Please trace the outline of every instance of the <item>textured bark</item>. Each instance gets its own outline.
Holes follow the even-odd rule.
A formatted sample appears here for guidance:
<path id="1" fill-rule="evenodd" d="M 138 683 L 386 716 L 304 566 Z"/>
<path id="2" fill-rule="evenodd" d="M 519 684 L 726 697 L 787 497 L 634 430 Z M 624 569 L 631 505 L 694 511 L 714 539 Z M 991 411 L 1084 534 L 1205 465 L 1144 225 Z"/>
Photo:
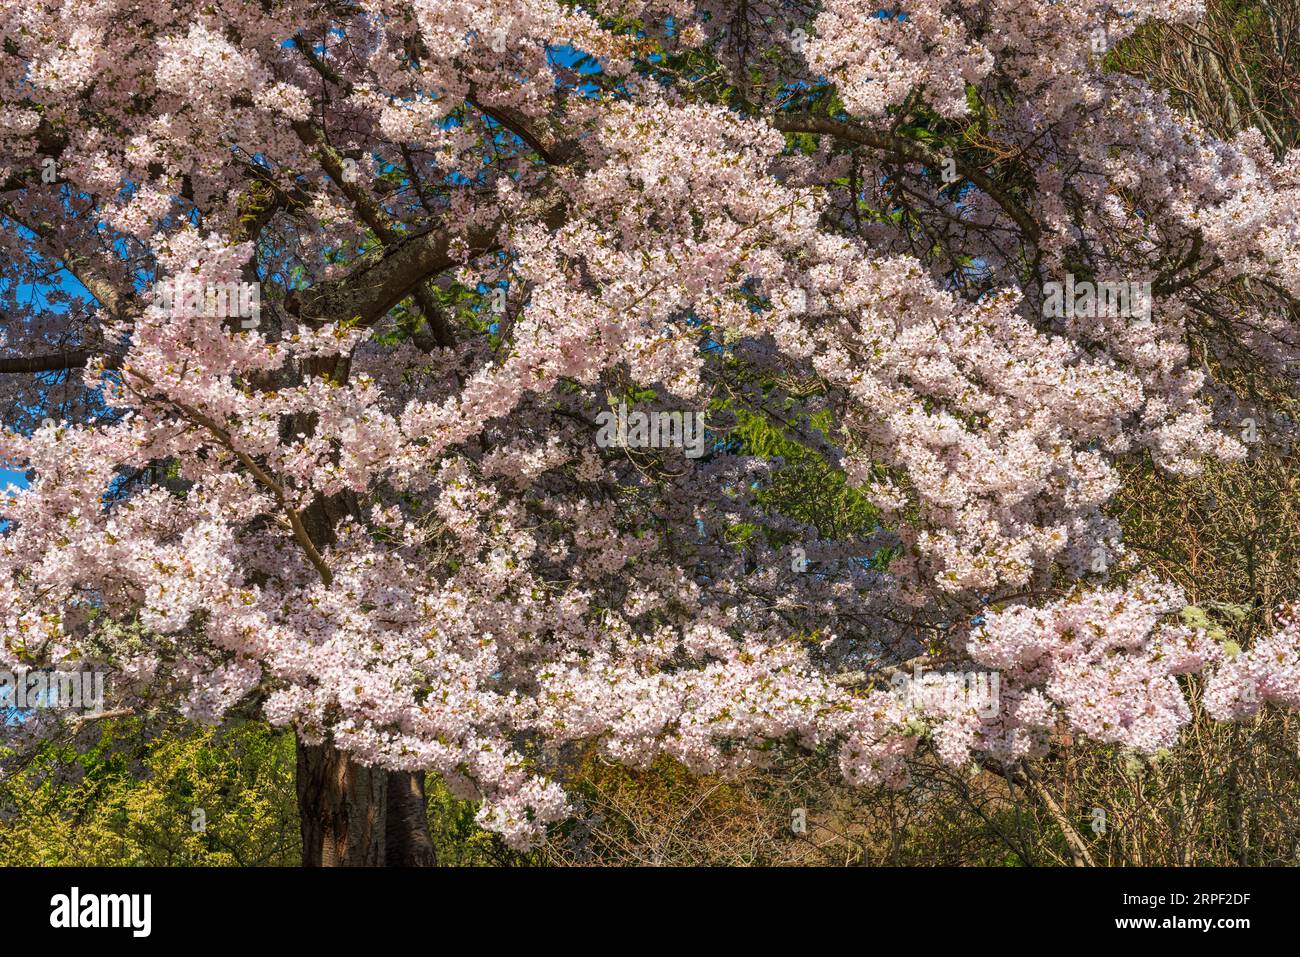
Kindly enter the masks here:
<path id="1" fill-rule="evenodd" d="M 297 748 L 297 791 L 304 866 L 383 866 L 386 862 L 386 824 L 388 772 L 358 764 L 330 744 L 308 745 L 299 741 Z"/>
<path id="2" fill-rule="evenodd" d="M 387 816 L 386 839 L 387 865 L 402 867 L 428 867 L 436 864 L 436 855 L 429 835 L 423 772 L 389 772 L 387 786 Z"/>
<path id="3" fill-rule="evenodd" d="M 83 368 L 94 357 L 103 356 L 105 369 L 115 369 L 120 366 L 124 356 L 120 354 L 100 353 L 90 350 L 79 350 L 64 353 L 30 356 L 19 356 L 0 359 L 0 374 L 34 374 Z"/>
<path id="4" fill-rule="evenodd" d="M 308 745 L 299 742 L 297 749 L 297 791 L 304 866 L 319 867 L 350 866 L 428 867 L 437 862 L 429 835 L 423 774 L 419 772 L 396 772 L 358 764 L 330 744 Z"/>

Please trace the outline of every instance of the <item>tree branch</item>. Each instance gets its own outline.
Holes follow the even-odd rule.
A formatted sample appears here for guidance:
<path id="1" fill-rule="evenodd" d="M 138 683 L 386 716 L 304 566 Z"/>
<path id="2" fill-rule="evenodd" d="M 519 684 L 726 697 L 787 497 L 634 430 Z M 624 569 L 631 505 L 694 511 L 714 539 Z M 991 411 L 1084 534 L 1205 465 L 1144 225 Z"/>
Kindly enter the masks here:
<path id="1" fill-rule="evenodd" d="M 770 120 L 775 128 L 784 132 L 829 135 L 839 139 L 886 152 L 898 158 L 927 164 L 932 167 L 942 166 L 947 158 L 916 141 L 892 134 L 873 131 L 851 122 L 804 114 L 775 114 Z M 953 156 L 958 172 L 993 199 L 1021 229 L 1026 239 L 1036 246 L 1041 235 L 1041 228 L 1029 213 L 997 183 L 978 167 L 962 164 Z"/>
<path id="2" fill-rule="evenodd" d="M 65 353 L 8 358 L 0 358 L 0 374 L 35 374 L 83 368 L 94 358 L 102 356 L 105 369 L 119 369 L 126 355 L 122 353 L 108 354 L 91 350 L 79 350 Z"/>
<path id="3" fill-rule="evenodd" d="M 372 258 L 338 281 L 303 291 L 287 305 L 306 321 L 320 321 L 356 319 L 363 328 L 373 325 L 400 301 L 413 293 L 427 279 L 455 266 L 466 259 L 499 249 L 498 235 L 504 222 L 498 221 L 490 225 L 471 228 L 463 233 L 444 228 L 431 228 L 384 247 L 381 255 Z M 543 199 L 530 212 L 551 229 L 560 229 L 567 217 L 565 202 L 556 197 Z M 452 244 L 457 239 L 464 240 L 468 254 L 452 254 Z"/>

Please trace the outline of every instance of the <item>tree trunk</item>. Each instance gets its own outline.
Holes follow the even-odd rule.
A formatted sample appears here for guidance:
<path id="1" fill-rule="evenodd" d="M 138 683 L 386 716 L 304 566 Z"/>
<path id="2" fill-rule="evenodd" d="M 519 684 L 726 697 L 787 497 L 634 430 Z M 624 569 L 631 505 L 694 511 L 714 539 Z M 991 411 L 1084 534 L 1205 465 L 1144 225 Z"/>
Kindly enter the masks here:
<path id="1" fill-rule="evenodd" d="M 395 772 L 356 763 L 330 744 L 310 745 L 297 743 L 297 793 L 304 866 L 389 866 L 418 867 L 433 866 L 437 860 L 428 831 L 423 773 L 419 772 Z"/>
<path id="2" fill-rule="evenodd" d="M 432 866 L 436 859 L 428 831 L 423 772 L 392 772 L 355 763 L 331 744 L 309 745 L 297 743 L 297 791 L 304 866 Z M 335 541 L 335 527 L 343 518 L 360 514 L 354 495 L 347 491 L 333 496 L 317 496 L 301 514 L 302 524 L 313 545 L 322 553 Z M 346 381 L 351 364 L 347 358 L 326 357 L 307 361 L 304 375 Z M 315 414 L 293 417 L 288 426 L 293 432 L 314 433 Z"/>
<path id="3" fill-rule="evenodd" d="M 386 861 L 387 771 L 358 764 L 330 744 L 308 745 L 299 741 L 297 747 L 297 791 L 304 866 L 383 866 Z"/>
<path id="4" fill-rule="evenodd" d="M 436 856 L 428 831 L 428 821 L 423 772 L 388 772 L 387 788 L 386 852 L 388 865 L 402 867 L 427 867 L 436 865 Z"/>

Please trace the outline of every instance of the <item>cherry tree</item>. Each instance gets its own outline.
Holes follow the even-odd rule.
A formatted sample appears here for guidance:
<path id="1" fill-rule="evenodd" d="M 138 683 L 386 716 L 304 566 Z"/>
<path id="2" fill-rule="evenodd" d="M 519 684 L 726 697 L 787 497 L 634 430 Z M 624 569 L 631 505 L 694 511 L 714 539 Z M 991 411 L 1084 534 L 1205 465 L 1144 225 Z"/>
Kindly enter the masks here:
<path id="1" fill-rule="evenodd" d="M 1178 616 L 1184 597 L 1133 566 L 1106 505 L 1120 486 L 1117 462 L 1140 458 L 1181 476 L 1275 438 L 1278 427 L 1212 368 L 1287 377 L 1297 356 L 1295 305 L 1300 293 L 1300 156 L 1280 156 L 1254 131 L 1227 143 L 1194 126 L 1139 80 L 1106 71 L 1105 53 L 1151 18 L 1196 19 L 1196 0 L 1131 0 L 1125 12 L 1092 0 L 917 0 L 883 11 L 862 2 L 299 0 L 34 0 L 0 5 L 0 169 L 2 456 L 31 480 L 0 505 L 0 660 L 5 668 L 107 669 L 112 712 L 179 712 L 209 723 L 250 716 L 295 730 L 305 855 L 309 863 L 427 863 L 420 775 L 429 770 L 480 803 L 479 823 L 524 848 L 572 813 L 562 777 L 565 746 L 594 739 L 608 758 L 636 766 L 666 754 L 701 772 L 762 766 L 777 746 L 828 749 L 851 782 L 902 786 L 918 748 L 949 764 L 1014 768 L 1058 745 L 1061 730 L 1144 751 L 1173 746 L 1190 717 L 1191 674 L 1205 673 L 1207 707 L 1225 721 L 1300 701 L 1300 642 L 1294 622 L 1245 652 Z M 730 438 L 742 416 L 759 416 L 844 475 L 877 520 L 840 534 L 768 509 L 763 494 L 784 466 Z M 707 455 L 669 443 L 597 444 L 598 418 L 625 401 L 643 411 L 707 416 Z M 958 695 L 919 695 L 888 680 L 921 659 L 946 682 L 975 671 L 998 675 L 995 708 Z M 14 744 L 88 730 L 84 718 L 43 710 L 4 730 Z M 1063 285 L 1086 293 L 1051 308 Z"/>

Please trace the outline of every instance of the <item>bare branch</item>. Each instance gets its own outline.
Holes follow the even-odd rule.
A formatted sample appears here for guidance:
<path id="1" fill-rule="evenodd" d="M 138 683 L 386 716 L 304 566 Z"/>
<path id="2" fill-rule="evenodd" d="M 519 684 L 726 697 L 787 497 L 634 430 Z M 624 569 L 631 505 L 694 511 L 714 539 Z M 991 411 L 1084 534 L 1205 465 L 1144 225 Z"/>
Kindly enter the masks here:
<path id="1" fill-rule="evenodd" d="M 125 357 L 124 353 L 108 354 L 91 350 L 80 350 L 55 354 L 8 358 L 0 358 L 0 374 L 35 374 L 83 368 L 97 357 L 102 358 L 105 369 L 119 369 Z"/>

